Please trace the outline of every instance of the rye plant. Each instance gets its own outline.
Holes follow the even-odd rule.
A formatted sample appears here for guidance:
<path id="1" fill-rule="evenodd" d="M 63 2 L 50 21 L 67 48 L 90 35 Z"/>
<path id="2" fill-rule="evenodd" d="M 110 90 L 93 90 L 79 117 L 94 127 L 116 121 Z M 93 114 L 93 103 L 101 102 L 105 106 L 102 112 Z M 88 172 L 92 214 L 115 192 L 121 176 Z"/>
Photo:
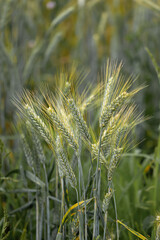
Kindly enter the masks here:
<path id="1" fill-rule="evenodd" d="M 18 109 L 22 124 L 23 133 L 21 133 L 21 140 L 28 165 L 30 169 L 27 173 L 28 178 L 36 184 L 37 188 L 36 194 L 32 199 L 36 204 L 36 239 L 53 239 L 53 219 L 50 215 L 55 213 L 59 209 L 58 215 L 59 222 L 56 235 L 56 239 L 112 239 L 113 232 L 116 233 L 117 239 L 119 239 L 119 229 L 118 222 L 121 223 L 118 219 L 118 210 L 116 204 L 116 191 L 114 188 L 114 175 L 124 153 L 125 153 L 135 145 L 132 136 L 132 131 L 137 125 L 143 121 L 142 113 L 138 113 L 136 104 L 134 102 L 134 97 L 144 86 L 133 88 L 133 84 L 136 79 L 133 77 L 126 78 L 122 72 L 122 64 L 114 64 L 108 61 L 107 65 L 103 73 L 99 82 L 96 86 L 90 85 L 85 85 L 84 77 L 73 69 L 69 75 L 63 72 L 59 77 L 59 82 L 54 92 L 50 92 L 46 87 L 42 87 L 39 95 L 25 90 L 21 94 L 14 98 L 14 102 Z M 53 152 L 51 163 L 47 162 L 46 158 L 43 152 L 43 140 L 48 146 L 48 150 Z M 115 215 L 111 216 L 109 211 L 112 206 L 112 201 L 115 211 Z M 54 205 L 49 203 L 52 200 L 56 201 Z M 56 166 L 54 172 L 52 166 Z M 72 196 L 74 191 L 76 198 Z M 111 227 L 114 223 L 115 228 Z M 31 140 L 28 136 L 32 136 Z M 52 180 L 54 177 L 54 185 Z"/>

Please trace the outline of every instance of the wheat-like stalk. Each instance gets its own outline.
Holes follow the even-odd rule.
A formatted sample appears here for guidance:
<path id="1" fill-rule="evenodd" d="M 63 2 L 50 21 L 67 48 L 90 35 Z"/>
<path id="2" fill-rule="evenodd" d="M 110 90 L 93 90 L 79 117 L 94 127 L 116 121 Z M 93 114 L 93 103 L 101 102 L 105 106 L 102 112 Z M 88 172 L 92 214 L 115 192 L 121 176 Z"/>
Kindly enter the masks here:
<path id="1" fill-rule="evenodd" d="M 36 128 L 40 134 L 49 145 L 54 146 L 54 142 L 52 137 L 48 128 L 42 120 L 28 104 L 27 103 L 24 107 L 27 112 L 27 113 L 29 117 L 29 119 L 31 123 Z"/>
<path id="2" fill-rule="evenodd" d="M 122 152 L 124 150 L 121 148 L 117 148 L 119 149 L 114 149 L 110 162 L 108 170 L 108 180 L 109 182 L 112 181 L 113 174 L 116 168 Z"/>
<path id="3" fill-rule="evenodd" d="M 98 144 L 96 143 L 97 144 L 92 144 L 92 150 L 93 160 L 96 160 L 98 157 Z M 104 164 L 107 168 L 108 164 L 108 163 L 105 157 L 101 151 L 100 156 L 100 160 L 101 164 Z"/>
<path id="4" fill-rule="evenodd" d="M 78 83 L 74 89 L 73 77 L 77 79 L 75 70 L 69 75 L 66 73 L 61 72 L 60 79 L 60 88 L 56 87 L 55 94 L 42 93 L 43 98 L 34 98 L 31 93 L 24 91 L 22 97 L 15 102 L 25 119 L 29 121 L 29 127 L 31 129 L 33 144 L 32 151 L 36 151 L 36 155 L 44 167 L 46 182 L 48 188 L 48 180 L 45 162 L 45 158 L 42 147 L 37 135 L 37 131 L 52 148 L 55 154 L 57 167 L 56 172 L 56 198 L 58 195 L 58 172 L 61 179 L 62 198 L 61 211 L 61 220 L 63 223 L 63 216 L 65 216 L 65 200 L 64 196 L 66 185 L 65 179 L 76 191 L 78 208 L 79 210 L 79 199 L 84 200 L 91 189 L 91 196 L 94 188 L 94 198 L 95 202 L 94 207 L 93 237 L 97 238 L 100 233 L 100 224 L 99 217 L 101 213 L 101 203 L 100 199 L 103 180 L 101 173 L 107 172 L 107 176 L 108 190 L 103 199 L 102 207 L 104 214 L 104 240 L 108 235 L 107 226 L 108 212 L 110 201 L 113 195 L 116 217 L 117 220 L 117 212 L 113 181 L 113 177 L 123 152 L 129 149 L 130 143 L 131 130 L 138 124 L 143 121 L 141 115 L 137 113 L 137 108 L 131 101 L 133 96 L 144 87 L 138 88 L 134 90 L 130 90 L 132 83 L 131 78 L 124 82 L 124 76 L 120 73 L 121 69 L 121 64 L 112 68 L 108 63 L 105 78 L 105 83 L 103 83 L 92 90 L 87 88 L 80 94 L 78 90 Z M 82 215 L 79 211 L 79 219 L 78 226 L 80 238 L 84 235 L 86 240 L 88 235 L 86 226 L 89 220 L 85 205 L 84 215 L 85 223 L 84 225 Z M 85 188 L 85 177 L 84 164 L 86 156 L 97 161 L 95 171 L 95 162 L 91 161 L 90 172 L 88 180 L 87 188 Z M 78 171 L 79 177 L 78 182 L 79 186 L 77 189 L 77 181 L 76 176 L 71 166 L 70 161 L 75 155 L 78 160 Z M 96 112 L 96 116 L 95 121 L 90 121 L 90 129 L 87 125 L 88 119 L 84 120 L 84 109 L 86 116 L 92 116 L 92 111 Z M 30 156 L 32 153 L 27 144 L 24 150 L 26 157 L 32 159 Z M 94 128 L 94 124 L 99 122 L 97 132 Z M 32 168 L 33 161 L 26 160 Z M 65 237 L 65 230 L 64 225 L 61 229 Z M 96 109 L 86 108 L 92 104 Z M 47 196 L 51 193 L 47 190 Z M 53 136 L 57 136 L 55 141 Z M 50 207 L 48 203 L 48 212 Z M 49 222 L 49 213 L 47 222 Z M 60 232 L 57 237 L 61 236 Z"/>
<path id="5" fill-rule="evenodd" d="M 24 134 L 21 134 L 21 140 L 23 148 L 24 153 L 28 164 L 33 170 L 34 165 L 34 161 L 33 157 L 32 152 L 25 138 Z"/>
<path id="6" fill-rule="evenodd" d="M 68 181 L 71 185 L 72 187 L 76 189 L 77 183 L 77 181 L 74 173 L 66 156 L 63 149 L 62 145 L 61 145 L 59 136 L 57 136 L 56 144 L 57 148 L 56 150 L 58 157 L 58 162 L 59 172 L 61 176 L 66 176 L 66 177 Z"/>
<path id="7" fill-rule="evenodd" d="M 112 198 L 113 193 L 111 187 L 110 189 L 105 195 L 103 201 L 102 208 L 104 213 L 106 213 L 108 210 L 111 198 Z"/>
<path id="8" fill-rule="evenodd" d="M 108 144 L 110 144 L 112 137 L 112 136 L 116 130 L 119 124 L 119 119 L 121 115 L 121 112 L 119 112 L 119 113 L 112 117 L 109 122 L 107 129 L 105 129 L 103 133 L 101 142 L 101 146 L 104 147 L 108 146 Z"/>
<path id="9" fill-rule="evenodd" d="M 31 125 L 31 129 L 33 141 L 36 151 L 36 152 L 38 156 L 38 158 L 42 164 L 44 164 L 46 160 L 43 150 L 41 143 L 37 135 L 34 130 L 34 127 L 33 129 Z"/>
<path id="10" fill-rule="evenodd" d="M 87 125 L 82 116 L 73 99 L 68 99 L 70 110 L 76 123 L 79 130 L 79 131 L 84 138 L 88 140 L 90 139 L 90 136 L 89 131 Z"/>
<path id="11" fill-rule="evenodd" d="M 118 108 L 122 107 L 124 103 L 130 95 L 129 93 L 125 92 L 123 92 L 123 93 L 119 95 L 116 99 L 114 99 L 112 103 L 106 107 L 100 119 L 100 125 L 102 128 L 106 128 L 110 119 L 111 119 L 112 115 L 116 112 Z"/>
<path id="12" fill-rule="evenodd" d="M 47 112 L 49 115 L 57 130 L 59 130 L 59 131 L 65 138 L 68 142 L 73 148 L 75 150 L 77 150 L 77 143 L 75 139 L 74 135 L 68 125 L 64 126 L 63 122 L 60 120 L 54 110 L 50 107 L 48 109 L 47 107 Z"/>

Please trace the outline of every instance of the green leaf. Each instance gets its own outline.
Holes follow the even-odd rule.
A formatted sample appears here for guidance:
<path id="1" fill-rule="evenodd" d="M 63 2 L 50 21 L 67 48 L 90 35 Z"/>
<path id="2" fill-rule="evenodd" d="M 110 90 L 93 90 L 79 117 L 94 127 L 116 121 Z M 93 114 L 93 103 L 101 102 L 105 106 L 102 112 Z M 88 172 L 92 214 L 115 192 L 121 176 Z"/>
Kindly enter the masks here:
<path id="1" fill-rule="evenodd" d="M 147 47 L 146 50 L 149 55 L 151 59 L 156 72 L 159 80 L 159 84 L 160 82 L 160 67 L 159 67 L 157 62 L 153 55 Z"/>
<path id="2" fill-rule="evenodd" d="M 4 209 L 4 219 L 1 235 L 1 239 L 0 240 L 4 240 L 7 239 L 10 233 L 10 224 L 8 219 L 8 215 L 7 214 L 6 209 Z"/>
<path id="3" fill-rule="evenodd" d="M 28 179 L 29 179 L 33 182 L 40 186 L 40 187 L 44 187 L 45 185 L 46 184 L 42 181 L 36 176 L 29 171 L 26 171 L 26 175 Z"/>
<path id="4" fill-rule="evenodd" d="M 75 214 L 77 211 L 79 205 L 79 208 L 83 208 L 84 206 L 89 204 L 93 198 L 90 198 L 90 199 L 83 201 L 82 201 L 71 206 L 65 214 L 63 218 L 60 226 L 58 230 L 58 234 L 60 232 L 62 225 L 66 222 L 67 218 L 71 212 L 72 211 L 74 210 Z M 73 216 L 73 213 L 72 214 Z"/>
<path id="5" fill-rule="evenodd" d="M 143 240 L 148 240 L 148 239 L 139 233 L 134 230 L 123 223 L 119 220 L 117 220 L 117 222 L 124 226 L 126 229 L 139 238 Z"/>
<path id="6" fill-rule="evenodd" d="M 57 25 L 59 24 L 69 16 L 72 14 L 75 9 L 74 7 L 70 7 L 64 11 L 57 16 L 52 22 L 47 32 L 47 34 L 50 34 Z"/>
<path id="7" fill-rule="evenodd" d="M 17 212 L 22 211 L 30 207 L 31 207 L 32 203 L 33 205 L 33 201 L 34 200 L 30 201 L 29 202 L 14 210 L 9 213 L 12 214 L 13 214 Z"/>

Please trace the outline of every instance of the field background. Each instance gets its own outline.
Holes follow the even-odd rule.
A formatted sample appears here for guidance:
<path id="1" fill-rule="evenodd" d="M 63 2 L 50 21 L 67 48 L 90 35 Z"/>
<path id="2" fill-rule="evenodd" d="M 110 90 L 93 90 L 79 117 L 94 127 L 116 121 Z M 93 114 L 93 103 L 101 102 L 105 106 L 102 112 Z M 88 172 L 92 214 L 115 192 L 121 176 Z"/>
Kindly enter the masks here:
<path id="1" fill-rule="evenodd" d="M 147 87 L 136 96 L 135 101 L 144 115 L 150 118 L 139 126 L 133 134 L 137 144 L 136 148 L 124 156 L 114 178 L 118 212 L 118 219 L 123 221 L 124 223 L 147 237 L 153 233 L 155 225 L 155 219 L 160 210 L 160 143 L 159 124 L 160 114 L 159 110 L 160 104 L 160 54 L 160 1 L 139 0 L 135 1 L 121 0 L 81 0 L 77 1 L 67 0 L 52 1 L 42 0 L 0 0 L 0 220 L 0 228 L 3 224 L 4 207 L 8 214 L 11 232 L 7 239 L 35 239 L 35 229 L 32 229 L 32 237 L 29 228 L 29 220 L 35 212 L 33 203 L 27 206 L 28 200 L 25 193 L 13 191 L 17 189 L 24 189 L 26 185 L 23 178 L 21 168 L 26 166 L 24 153 L 19 142 L 19 134 L 16 129 L 18 124 L 17 111 L 11 100 L 14 95 L 20 92 L 24 88 L 34 91 L 40 87 L 46 85 L 54 91 L 55 83 L 55 77 L 65 68 L 69 68 L 74 64 L 88 72 L 87 81 L 92 85 L 96 84 L 98 74 L 106 64 L 108 58 L 118 62 L 122 61 L 124 65 L 123 71 L 126 76 L 132 74 L 139 77 L 134 86 L 144 83 Z M 53 239 L 56 234 L 58 224 L 56 220 L 58 212 L 51 212 L 53 224 L 52 229 Z M 121 232 L 120 239 L 138 239 L 121 226 Z M 49 162 L 52 154 L 44 143 L 44 150 L 47 161 Z M 76 202 L 73 190 L 70 189 L 70 196 L 72 204 Z M 52 196 L 56 195 L 53 182 Z M 29 182 L 29 188 L 34 188 L 33 182 Z M 110 216 L 114 215 L 114 209 L 110 209 Z M 113 233 L 112 239 L 116 239 Z M 87 175 L 87 170 L 83 173 Z M 50 165 L 48 163 L 48 172 Z"/>

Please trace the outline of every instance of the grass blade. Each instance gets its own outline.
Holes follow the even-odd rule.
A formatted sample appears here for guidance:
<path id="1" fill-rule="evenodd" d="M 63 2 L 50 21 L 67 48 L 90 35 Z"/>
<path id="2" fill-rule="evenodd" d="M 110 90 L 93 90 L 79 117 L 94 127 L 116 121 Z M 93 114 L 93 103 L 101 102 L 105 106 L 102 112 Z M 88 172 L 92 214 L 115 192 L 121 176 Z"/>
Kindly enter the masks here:
<path id="1" fill-rule="evenodd" d="M 139 238 L 143 240 L 147 240 L 149 239 L 145 237 L 141 234 L 129 227 L 123 223 L 119 220 L 117 220 L 117 222 L 124 226 L 126 229 Z"/>

